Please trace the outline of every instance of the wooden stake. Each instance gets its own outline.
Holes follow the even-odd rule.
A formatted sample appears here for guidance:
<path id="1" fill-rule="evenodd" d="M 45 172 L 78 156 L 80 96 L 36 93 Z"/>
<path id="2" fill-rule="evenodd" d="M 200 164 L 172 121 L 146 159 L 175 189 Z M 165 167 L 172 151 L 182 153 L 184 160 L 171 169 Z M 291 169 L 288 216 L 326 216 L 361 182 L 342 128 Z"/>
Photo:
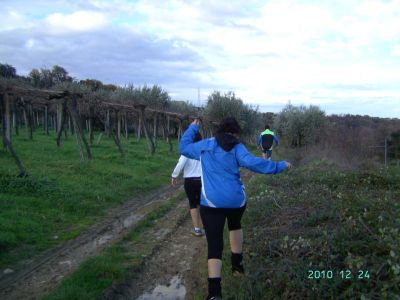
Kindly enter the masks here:
<path id="1" fill-rule="evenodd" d="M 25 105 L 23 107 L 23 111 L 24 123 L 26 130 L 28 127 L 28 121 L 26 109 L 25 110 Z"/>
<path id="2" fill-rule="evenodd" d="M 63 102 L 58 104 L 57 107 L 58 124 L 57 129 L 58 127 L 56 138 L 56 142 L 58 147 L 60 147 L 61 143 L 61 137 L 65 121 L 65 110 L 66 106 L 65 99 Z"/>
<path id="3" fill-rule="evenodd" d="M 56 134 L 58 132 L 58 128 L 57 115 L 55 114 L 53 114 L 53 118 L 54 130 Z"/>
<path id="4" fill-rule="evenodd" d="M 19 116 L 17 108 L 17 105 L 15 100 L 14 98 L 13 105 L 13 127 L 17 136 L 19 135 Z"/>
<path id="5" fill-rule="evenodd" d="M 10 152 L 15 161 L 20 173 L 19 174 L 20 177 L 23 177 L 27 175 L 26 170 L 18 156 L 15 151 L 12 145 L 11 138 L 11 106 L 10 99 L 7 93 L 5 93 L 2 98 L 1 96 L 0 99 L 0 106 L 2 110 L 3 130 L 2 131 L 4 147 Z"/>
<path id="6" fill-rule="evenodd" d="M 139 112 L 138 124 L 137 129 L 137 141 L 140 141 L 141 135 L 142 128 L 141 130 L 142 122 L 142 114 Z"/>
<path id="7" fill-rule="evenodd" d="M 121 139 L 121 115 L 119 111 L 116 111 L 115 114 L 116 114 L 117 122 L 117 132 L 116 132 L 119 142 Z"/>
<path id="8" fill-rule="evenodd" d="M 123 155 L 124 157 L 124 153 L 120 140 L 120 130 L 121 126 L 120 121 L 120 115 L 118 111 L 116 111 L 115 110 L 111 129 L 111 133 L 114 141 L 122 157 Z"/>
<path id="9" fill-rule="evenodd" d="M 158 128 L 157 127 L 158 115 L 159 114 L 155 113 L 153 121 L 153 142 L 156 147 L 157 143 L 157 130 Z"/>
<path id="10" fill-rule="evenodd" d="M 169 150 L 172 154 L 173 148 L 172 142 L 171 140 L 170 123 L 170 118 L 171 117 L 167 116 L 167 141 L 169 145 Z"/>
<path id="11" fill-rule="evenodd" d="M 3 104 L 4 110 L 4 121 L 3 126 L 4 126 L 3 130 L 5 133 L 5 137 L 10 143 L 12 142 L 11 125 L 12 116 L 11 107 L 11 99 L 10 97 L 6 92 L 3 97 L 4 105 Z"/>
<path id="12" fill-rule="evenodd" d="M 110 137 L 111 137 L 111 131 L 110 133 L 111 128 L 110 123 L 110 112 L 111 111 L 107 110 L 106 117 L 106 127 L 105 125 L 107 132 L 107 136 Z"/>
<path id="13" fill-rule="evenodd" d="M 87 142 L 86 141 L 83 131 L 80 117 L 77 110 L 77 102 L 75 98 L 73 98 L 68 101 L 67 102 L 67 107 L 71 116 L 74 127 L 75 135 L 80 154 L 82 162 L 83 161 L 87 160 L 85 159 L 91 160 L 92 158 L 91 152 Z"/>
<path id="14" fill-rule="evenodd" d="M 143 122 L 141 122 L 148 146 L 149 151 L 151 155 L 154 155 L 155 151 L 155 147 L 153 142 L 148 132 L 147 128 L 146 123 L 144 120 L 144 114 L 145 106 L 141 106 L 139 110 L 140 115 L 139 119 Z"/>
<path id="15" fill-rule="evenodd" d="M 178 144 L 181 138 L 183 129 L 182 130 L 183 124 L 182 125 L 183 121 L 181 120 L 179 120 L 178 136 Z"/>
<path id="16" fill-rule="evenodd" d="M 125 112 L 125 124 L 124 122 L 125 128 L 125 138 L 128 139 L 128 114 L 129 113 Z"/>
<path id="17" fill-rule="evenodd" d="M 46 135 L 49 135 L 49 130 L 48 121 L 49 123 L 48 114 L 48 105 L 45 106 L 44 115 L 44 127 Z"/>
<path id="18" fill-rule="evenodd" d="M 100 145 L 99 144 L 103 135 L 103 133 L 101 132 L 98 137 L 96 143 L 96 145 Z"/>
<path id="19" fill-rule="evenodd" d="M 93 105 L 90 105 L 89 110 L 89 141 L 91 146 L 93 144 L 94 136 L 93 130 L 94 118 L 94 109 Z"/>

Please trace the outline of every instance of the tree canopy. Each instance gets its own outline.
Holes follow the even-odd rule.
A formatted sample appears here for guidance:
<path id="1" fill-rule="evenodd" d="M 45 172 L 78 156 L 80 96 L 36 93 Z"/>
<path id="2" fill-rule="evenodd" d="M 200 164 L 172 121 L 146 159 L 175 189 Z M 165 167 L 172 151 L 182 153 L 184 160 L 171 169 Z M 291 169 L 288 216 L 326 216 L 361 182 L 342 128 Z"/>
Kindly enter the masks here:
<path id="1" fill-rule="evenodd" d="M 0 63 L 0 76 L 2 77 L 11 78 L 15 78 L 17 76 L 16 71 L 16 69 L 12 66 L 8 64 L 4 64 Z"/>
<path id="2" fill-rule="evenodd" d="M 64 82 L 72 82 L 73 79 L 63 67 L 56 65 L 50 70 L 50 69 L 43 68 L 39 70 L 34 68 L 29 74 L 28 77 L 31 83 L 34 87 L 43 88 L 50 88 L 55 85 Z"/>
<path id="3" fill-rule="evenodd" d="M 291 146 L 300 147 L 314 144 L 318 142 L 325 126 L 326 119 L 325 114 L 319 107 L 311 105 L 309 107 L 303 106 L 293 106 L 289 102 L 277 116 L 274 123 L 274 127 L 280 135 L 285 136 Z"/>

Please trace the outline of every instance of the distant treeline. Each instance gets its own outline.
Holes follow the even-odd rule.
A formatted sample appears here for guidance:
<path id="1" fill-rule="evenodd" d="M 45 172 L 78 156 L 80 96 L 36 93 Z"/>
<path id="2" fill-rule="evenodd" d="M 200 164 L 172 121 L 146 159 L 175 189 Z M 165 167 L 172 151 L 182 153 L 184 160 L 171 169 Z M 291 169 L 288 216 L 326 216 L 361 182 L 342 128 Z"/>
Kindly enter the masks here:
<path id="1" fill-rule="evenodd" d="M 295 106 L 288 104 L 280 113 L 272 117 L 274 121 L 274 126 L 283 143 L 288 147 L 300 149 L 304 156 L 322 156 L 338 162 L 345 165 L 353 166 L 365 163 L 367 161 L 377 161 L 381 162 L 393 160 L 399 165 L 400 159 L 400 119 L 382 118 L 357 115 L 332 115 L 328 116 L 316 106 Z"/>
<path id="2" fill-rule="evenodd" d="M 71 77 L 67 71 L 63 67 L 56 65 L 49 69 L 44 68 L 31 70 L 27 77 L 18 75 L 15 68 L 8 64 L 0 64 L 0 76 L 5 80 L 11 81 L 15 84 L 23 86 L 28 86 L 38 88 L 61 90 L 66 89 L 82 93 L 88 98 L 97 98 L 108 99 L 114 103 L 133 104 L 143 104 L 150 108 L 159 110 L 172 112 L 191 116 L 196 115 L 202 117 L 205 122 L 218 122 L 228 116 L 235 116 L 241 123 L 243 130 L 243 134 L 246 138 L 252 135 L 261 128 L 263 123 L 262 116 L 258 111 L 258 107 L 246 104 L 232 92 L 222 94 L 217 91 L 208 96 L 206 107 L 197 107 L 188 101 L 173 101 L 166 90 L 157 85 L 149 86 L 135 86 L 131 84 L 122 87 L 111 84 L 106 84 L 96 79 L 90 79 L 78 80 Z"/>
<path id="3" fill-rule="evenodd" d="M 97 97 L 106 98 L 115 103 L 132 104 L 144 104 L 149 107 L 155 109 L 183 114 L 201 116 L 205 122 L 218 122 L 228 116 L 233 116 L 238 119 L 243 129 L 242 136 L 243 140 L 248 143 L 255 143 L 257 137 L 266 124 L 270 125 L 280 137 L 284 146 L 303 149 L 316 146 L 334 151 L 338 151 L 348 158 L 355 158 L 382 155 L 385 146 L 389 149 L 387 153 L 389 158 L 400 159 L 400 119 L 381 118 L 357 115 L 332 115 L 328 116 L 317 106 L 294 106 L 289 103 L 278 113 L 260 113 L 258 107 L 245 104 L 234 92 L 222 93 L 216 90 L 208 96 L 207 103 L 204 107 L 197 107 L 188 101 L 173 101 L 167 91 L 156 85 L 150 86 L 136 86 L 132 84 L 122 87 L 111 84 L 107 84 L 95 79 L 78 80 L 71 77 L 64 67 L 56 65 L 51 69 L 32 69 L 28 76 L 18 76 L 15 67 L 8 64 L 0 64 L 0 76 L 5 80 L 11 80 L 17 84 L 49 89 L 68 89 L 83 93 L 89 97 Z"/>

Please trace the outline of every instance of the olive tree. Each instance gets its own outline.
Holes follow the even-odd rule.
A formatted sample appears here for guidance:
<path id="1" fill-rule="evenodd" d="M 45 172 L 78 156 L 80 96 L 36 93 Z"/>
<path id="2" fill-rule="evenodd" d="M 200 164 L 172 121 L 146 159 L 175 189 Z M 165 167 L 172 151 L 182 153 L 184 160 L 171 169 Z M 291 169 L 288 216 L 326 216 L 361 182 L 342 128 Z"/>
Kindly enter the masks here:
<path id="1" fill-rule="evenodd" d="M 244 104 L 242 100 L 236 96 L 234 92 L 230 92 L 222 94 L 218 91 L 214 91 L 208 98 L 207 104 L 203 113 L 205 120 L 219 123 L 222 120 L 227 117 L 235 117 L 238 121 L 242 128 L 242 137 L 245 139 L 251 137 L 262 125 L 262 119 L 261 114 L 258 113 L 258 107 L 253 107 L 250 105 Z"/>
<path id="2" fill-rule="evenodd" d="M 239 98 L 237 98 L 234 92 L 229 92 L 222 95 L 219 91 L 215 91 L 210 95 L 208 97 L 207 104 L 204 111 L 204 116 L 206 120 L 218 122 L 222 120 L 227 117 L 235 117 L 237 120 L 241 120 L 241 114 L 243 106 L 243 101 Z"/>
<path id="3" fill-rule="evenodd" d="M 326 120 L 324 112 L 319 107 L 311 105 L 308 107 L 302 106 L 295 106 L 288 104 L 283 109 L 275 118 L 274 127 L 278 132 L 280 136 L 285 137 L 287 142 L 294 147 L 299 147 L 316 144 L 319 140 L 324 129 Z"/>

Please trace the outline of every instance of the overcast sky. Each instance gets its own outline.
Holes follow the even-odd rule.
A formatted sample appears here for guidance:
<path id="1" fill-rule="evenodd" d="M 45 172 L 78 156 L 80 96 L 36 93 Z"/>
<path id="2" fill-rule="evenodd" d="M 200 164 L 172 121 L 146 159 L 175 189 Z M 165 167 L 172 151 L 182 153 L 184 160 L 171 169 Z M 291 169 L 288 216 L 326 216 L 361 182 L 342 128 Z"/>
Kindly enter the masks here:
<path id="1" fill-rule="evenodd" d="M 0 0 L 0 62 L 13 65 L 21 75 L 27 75 L 32 68 L 50 68 L 57 63 L 77 79 L 92 78 L 119 85 L 158 84 L 168 91 L 173 99 L 189 100 L 198 105 L 198 87 L 203 104 L 213 89 L 225 92 L 232 90 L 246 103 L 259 105 L 261 111 L 279 112 L 288 101 L 295 105 L 317 105 L 329 114 L 356 114 L 400 118 L 400 1 L 336 0 L 222 1 L 79 0 L 75 1 L 59 0 Z"/>

